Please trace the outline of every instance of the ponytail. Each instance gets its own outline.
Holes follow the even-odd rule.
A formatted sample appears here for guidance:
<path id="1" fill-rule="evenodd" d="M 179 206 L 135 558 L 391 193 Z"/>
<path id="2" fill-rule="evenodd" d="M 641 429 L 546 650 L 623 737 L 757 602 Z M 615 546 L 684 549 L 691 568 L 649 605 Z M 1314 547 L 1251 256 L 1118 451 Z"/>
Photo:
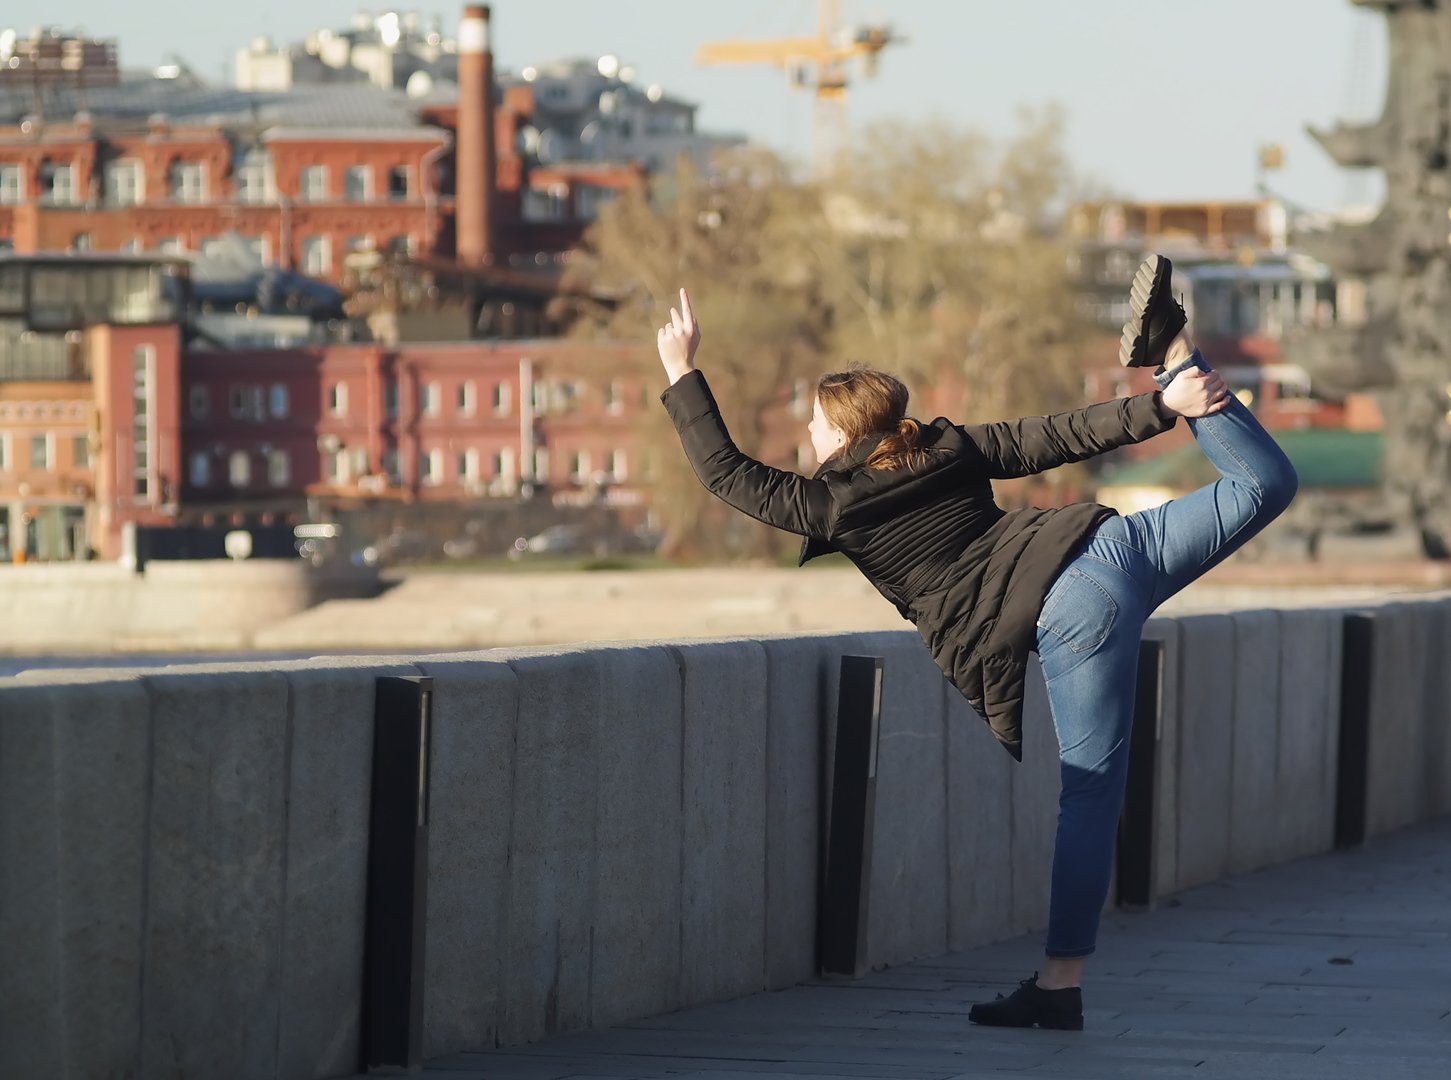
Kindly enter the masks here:
<path id="1" fill-rule="evenodd" d="M 889 431 L 867 459 L 866 468 L 881 470 L 916 466 L 925 463 L 931 452 L 919 446 L 923 427 L 918 420 L 904 416 L 898 423 L 895 431 Z"/>

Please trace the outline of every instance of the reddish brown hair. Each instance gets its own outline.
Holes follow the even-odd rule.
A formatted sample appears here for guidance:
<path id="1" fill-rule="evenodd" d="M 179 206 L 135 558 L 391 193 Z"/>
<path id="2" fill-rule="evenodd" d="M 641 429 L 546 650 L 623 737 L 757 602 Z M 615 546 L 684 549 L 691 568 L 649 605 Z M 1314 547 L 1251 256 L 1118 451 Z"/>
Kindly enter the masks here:
<path id="1" fill-rule="evenodd" d="M 931 452 L 919 446 L 922 424 L 906 415 L 909 392 L 904 383 L 893 375 L 867 367 L 857 367 L 850 370 L 822 376 L 817 385 L 817 395 L 826 419 L 845 434 L 848 445 L 862 436 L 884 431 L 884 436 L 867 460 L 866 467 L 873 469 L 901 468 L 922 464 Z"/>

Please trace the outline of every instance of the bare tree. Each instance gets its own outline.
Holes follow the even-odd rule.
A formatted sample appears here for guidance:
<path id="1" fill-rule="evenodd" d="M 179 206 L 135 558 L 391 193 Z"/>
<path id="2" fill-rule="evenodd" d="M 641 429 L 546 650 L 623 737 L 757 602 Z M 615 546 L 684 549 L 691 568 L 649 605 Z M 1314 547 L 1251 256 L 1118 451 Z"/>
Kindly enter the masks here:
<path id="1" fill-rule="evenodd" d="M 777 158 L 758 151 L 733 154 L 708 176 L 685 163 L 650 190 L 627 193 L 604 209 L 570 275 L 571 292 L 610 300 L 576 300 L 577 332 L 642 341 L 640 361 L 664 385 L 649 347 L 681 284 L 688 284 L 706 335 L 700 359 L 743 451 L 756 453 L 794 383 L 860 359 L 899 373 L 920 385 L 951 370 L 971 388 L 961 406 L 964 420 L 1077 404 L 1086 328 L 1076 313 L 1064 248 L 1049 228 L 1070 183 L 1058 113 L 1025 114 L 1021 132 L 1003 145 L 941 123 L 882 126 L 870 130 L 832 180 L 819 185 L 795 183 Z M 704 493 L 677 451 L 663 412 L 656 411 L 647 435 L 661 464 L 656 499 L 674 553 L 692 557 L 777 554 L 784 546 L 770 531 L 726 511 Z"/>

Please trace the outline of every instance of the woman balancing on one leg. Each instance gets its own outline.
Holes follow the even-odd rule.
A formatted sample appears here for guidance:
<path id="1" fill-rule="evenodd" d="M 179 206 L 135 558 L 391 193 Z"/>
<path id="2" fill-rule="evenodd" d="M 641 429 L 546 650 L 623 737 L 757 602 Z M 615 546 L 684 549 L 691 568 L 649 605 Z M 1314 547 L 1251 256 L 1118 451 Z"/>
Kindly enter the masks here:
<path id="1" fill-rule="evenodd" d="M 1062 784 L 1044 968 L 1009 996 L 973 1007 L 969 1018 L 980 1024 L 1082 1029 L 1081 976 L 1108 892 L 1115 835 L 1123 798 L 1141 626 L 1157 606 L 1238 548 L 1286 508 L 1297 489 L 1297 477 L 1286 456 L 1201 357 L 1184 331 L 1186 315 L 1171 293 L 1171 261 L 1152 255 L 1135 277 L 1120 357 L 1127 366 L 1153 366 L 1160 390 L 1057 415 L 961 427 L 941 418 L 925 424 L 906 416 L 907 389 L 892 375 L 865 369 L 821 378 L 809 431 L 821 468 L 810 478 L 768 467 L 735 448 L 704 378 L 692 364 L 700 336 L 686 293 L 656 338 L 670 385 L 662 397 L 695 472 L 712 493 L 754 518 L 805 537 L 800 560 L 839 550 L 917 627 L 936 661 L 1015 758 L 1021 758 L 1020 722 L 1028 652 L 1039 652 L 1060 747 Z M 1196 441 L 1221 478 L 1206 487 L 1154 509 L 1123 516 L 1096 504 L 1005 512 L 994 503 L 990 480 L 1028 475 L 1146 439 L 1170 428 L 1186 416 Z"/>

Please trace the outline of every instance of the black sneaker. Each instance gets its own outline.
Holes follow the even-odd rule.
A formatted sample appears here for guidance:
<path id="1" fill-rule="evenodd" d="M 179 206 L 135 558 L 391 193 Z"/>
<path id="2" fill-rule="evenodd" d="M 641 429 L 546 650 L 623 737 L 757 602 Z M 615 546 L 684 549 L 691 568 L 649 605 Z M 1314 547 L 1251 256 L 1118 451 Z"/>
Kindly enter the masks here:
<path id="1" fill-rule="evenodd" d="M 1120 362 L 1127 367 L 1157 367 L 1161 365 L 1170 344 L 1186 324 L 1187 318 L 1183 308 L 1171 293 L 1172 262 L 1167 257 L 1153 253 L 1147 258 L 1136 273 L 1131 290 L 1130 302 L 1131 314 L 1123 329 L 1120 351 Z"/>
<path id="2" fill-rule="evenodd" d="M 1033 977 L 1022 981 L 1017 990 L 1007 997 L 999 994 L 994 1002 L 972 1005 L 969 1015 L 970 1022 L 988 1026 L 1028 1028 L 1036 1026 L 1043 1029 L 1082 1031 L 1083 1021 L 1081 989 L 1076 987 L 1047 991 L 1038 987 L 1036 972 Z"/>

